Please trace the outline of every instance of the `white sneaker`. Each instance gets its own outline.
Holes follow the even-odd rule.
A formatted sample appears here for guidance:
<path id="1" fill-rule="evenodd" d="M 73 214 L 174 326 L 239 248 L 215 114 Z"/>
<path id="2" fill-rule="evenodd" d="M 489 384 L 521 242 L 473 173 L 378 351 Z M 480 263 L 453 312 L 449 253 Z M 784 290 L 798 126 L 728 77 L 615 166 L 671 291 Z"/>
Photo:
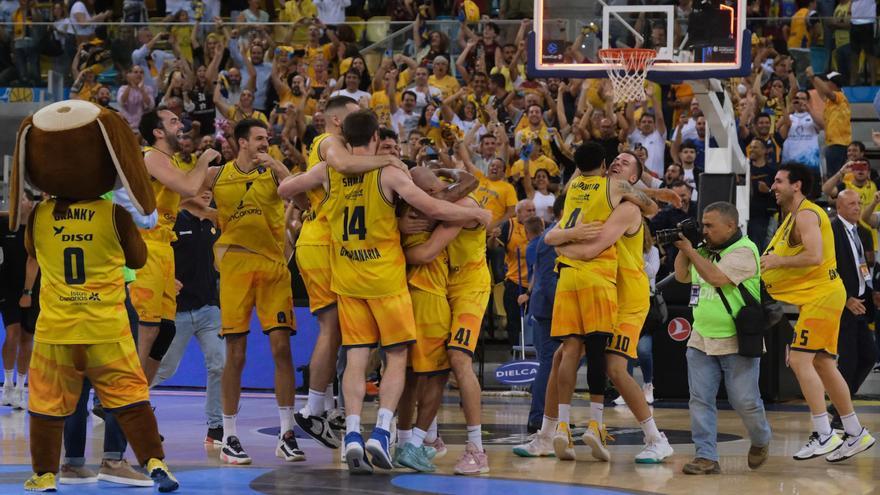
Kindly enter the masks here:
<path id="1" fill-rule="evenodd" d="M 831 453 L 841 447 L 844 442 L 840 437 L 833 433 L 823 438 L 817 432 L 813 432 L 809 438 L 807 444 L 798 451 L 793 457 L 796 460 L 806 460 Z"/>
<path id="2" fill-rule="evenodd" d="M 867 429 L 863 427 L 859 435 L 856 436 L 844 435 L 841 447 L 826 457 L 827 462 L 841 462 L 872 447 L 875 443 L 875 439 L 870 434 Z"/>
<path id="3" fill-rule="evenodd" d="M 619 396 L 615 399 L 613 400 L 613 404 L 616 406 L 625 406 L 626 404 L 625 400 L 624 399 L 621 394 L 621 396 Z"/>
<path id="4" fill-rule="evenodd" d="M 640 453 L 635 456 L 635 463 L 642 464 L 656 464 L 661 463 L 664 459 L 673 455 L 674 451 L 666 438 L 665 434 L 660 433 L 660 438 L 646 442 L 646 446 Z"/>
<path id="5" fill-rule="evenodd" d="M 12 397 L 15 391 L 13 383 L 7 382 L 9 383 L 5 383 L 2 389 L 2 401 L 0 401 L 0 406 L 12 406 Z"/>
<path id="6" fill-rule="evenodd" d="M 643 390 L 646 402 L 651 405 L 655 402 L 654 395 L 654 387 L 652 383 L 644 384 Z"/>
<path id="7" fill-rule="evenodd" d="M 16 388 L 10 397 L 10 404 L 13 409 L 20 410 L 26 409 L 27 405 L 25 390 Z"/>
<path id="8" fill-rule="evenodd" d="M 542 435 L 539 431 L 531 436 L 528 442 L 524 444 L 518 445 L 513 448 L 513 453 L 520 457 L 555 457 L 553 439 L 548 435 Z"/>
<path id="9" fill-rule="evenodd" d="M 586 431 L 583 434 L 582 439 L 587 446 L 591 448 L 592 457 L 605 462 L 609 462 L 611 458 L 609 450 L 607 448 L 607 439 L 614 439 L 608 434 L 604 424 L 600 425 L 594 420 L 591 420 Z"/>
<path id="10" fill-rule="evenodd" d="M 553 448 L 557 458 L 561 460 L 575 460 L 575 451 L 571 432 L 568 424 L 564 422 L 560 422 L 557 426 L 552 442 Z"/>

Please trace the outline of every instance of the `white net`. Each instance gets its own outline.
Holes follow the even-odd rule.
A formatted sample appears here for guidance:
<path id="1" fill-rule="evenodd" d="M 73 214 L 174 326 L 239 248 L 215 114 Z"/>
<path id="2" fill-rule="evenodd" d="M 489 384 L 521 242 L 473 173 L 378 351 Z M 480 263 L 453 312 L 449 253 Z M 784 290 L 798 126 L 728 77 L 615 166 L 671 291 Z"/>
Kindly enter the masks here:
<path id="1" fill-rule="evenodd" d="M 612 84 L 615 103 L 622 103 L 645 101 L 646 97 L 644 83 L 647 73 L 654 61 L 656 54 L 655 50 L 645 49 L 603 49 L 599 51 L 599 56 L 603 63 L 609 65 L 607 72 Z"/>

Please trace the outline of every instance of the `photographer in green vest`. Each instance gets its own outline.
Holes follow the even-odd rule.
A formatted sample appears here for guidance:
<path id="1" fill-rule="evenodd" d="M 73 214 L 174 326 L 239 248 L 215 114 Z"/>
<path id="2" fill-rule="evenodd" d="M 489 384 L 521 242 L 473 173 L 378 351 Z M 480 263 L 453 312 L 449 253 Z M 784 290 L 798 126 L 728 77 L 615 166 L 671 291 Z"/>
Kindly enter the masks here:
<path id="1" fill-rule="evenodd" d="M 695 459 L 682 467 L 685 474 L 720 474 L 717 447 L 717 420 L 716 397 L 722 378 L 726 386 L 728 400 L 740 417 L 749 433 L 751 445 L 748 455 L 748 466 L 754 470 L 766 461 L 771 434 L 759 389 L 759 358 L 742 357 L 739 353 L 735 322 L 731 314 L 736 315 L 745 303 L 737 286 L 741 284 L 751 295 L 760 300 L 759 254 L 756 245 L 740 232 L 738 213 L 734 205 L 727 202 L 715 202 L 704 209 L 702 220 L 703 243 L 696 248 L 683 234 L 675 245 L 679 250 L 674 264 L 676 280 L 691 284 L 691 306 L 693 310 L 693 331 L 688 341 L 687 358 L 690 396 L 689 405 L 692 435 L 696 451 Z M 729 313 L 718 291 L 723 292 L 730 309 Z"/>

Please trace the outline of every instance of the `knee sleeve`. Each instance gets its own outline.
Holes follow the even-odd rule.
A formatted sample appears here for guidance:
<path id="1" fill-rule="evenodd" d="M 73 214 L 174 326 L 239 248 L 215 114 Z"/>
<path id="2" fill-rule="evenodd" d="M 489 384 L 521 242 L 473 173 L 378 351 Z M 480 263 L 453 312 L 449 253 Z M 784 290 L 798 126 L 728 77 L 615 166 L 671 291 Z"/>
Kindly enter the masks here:
<path id="1" fill-rule="evenodd" d="M 150 350 L 149 357 L 160 362 L 170 347 L 176 333 L 175 321 L 163 319 L 160 324 L 158 334 Z"/>
<path id="2" fill-rule="evenodd" d="M 597 395 L 604 395 L 607 381 L 605 351 L 608 339 L 607 335 L 592 334 L 585 338 L 585 344 L 587 368 L 587 380 L 590 393 Z"/>

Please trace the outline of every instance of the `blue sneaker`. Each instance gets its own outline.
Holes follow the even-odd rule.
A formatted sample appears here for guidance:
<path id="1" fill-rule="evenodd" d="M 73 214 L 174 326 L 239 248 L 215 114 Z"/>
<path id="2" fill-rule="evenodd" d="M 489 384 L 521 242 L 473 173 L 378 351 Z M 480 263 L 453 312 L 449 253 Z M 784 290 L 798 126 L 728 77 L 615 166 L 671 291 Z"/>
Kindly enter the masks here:
<path id="1" fill-rule="evenodd" d="M 397 462 L 403 466 L 413 469 L 420 472 L 434 472 L 437 468 L 426 455 L 426 451 L 421 447 L 416 447 L 412 444 L 406 443 L 403 447 L 398 449 L 396 458 Z"/>
<path id="2" fill-rule="evenodd" d="M 370 453 L 373 464 L 383 469 L 390 470 L 394 468 L 391 455 L 389 451 L 390 439 L 390 432 L 386 430 L 376 427 L 373 431 L 370 438 L 366 443 L 366 450 Z"/>
<path id="3" fill-rule="evenodd" d="M 348 465 L 351 474 L 371 474 L 374 469 L 366 457 L 365 452 L 365 448 L 363 439 L 360 433 L 353 432 L 346 434 L 344 439 L 345 449 L 345 459 Z"/>

